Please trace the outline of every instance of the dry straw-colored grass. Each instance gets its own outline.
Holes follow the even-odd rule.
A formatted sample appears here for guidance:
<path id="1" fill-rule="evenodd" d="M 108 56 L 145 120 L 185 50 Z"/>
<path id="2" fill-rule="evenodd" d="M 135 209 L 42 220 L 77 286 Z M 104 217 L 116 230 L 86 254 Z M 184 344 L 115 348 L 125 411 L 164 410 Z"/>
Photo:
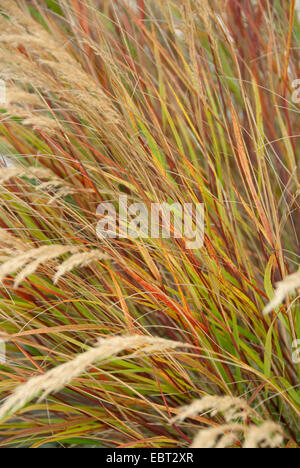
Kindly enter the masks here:
<path id="1" fill-rule="evenodd" d="M 239 420 L 245 421 L 251 412 L 251 408 L 248 406 L 247 402 L 240 398 L 236 398 L 228 396 L 224 397 L 211 396 L 207 396 L 200 400 L 196 400 L 189 405 L 181 409 L 178 415 L 174 418 L 174 422 L 178 421 L 182 421 L 188 418 L 204 412 L 210 410 L 212 416 L 216 415 L 219 412 L 223 412 L 226 422 L 231 422 L 235 420 Z"/>
<path id="2" fill-rule="evenodd" d="M 258 427 L 253 426 L 249 428 L 247 432 L 247 436 L 243 447 L 248 449 L 259 448 L 276 448 L 280 447 L 284 439 L 284 434 L 281 427 L 273 422 L 269 421 L 264 423 Z"/>
<path id="3" fill-rule="evenodd" d="M 199 431 L 190 448 L 213 448 L 220 449 L 234 447 L 243 437 L 242 448 L 246 449 L 269 448 L 281 448 L 284 440 L 284 434 L 281 427 L 279 425 L 272 422 L 265 422 L 260 426 L 252 425 L 246 428 L 244 426 L 234 423 L 223 425 Z"/>
<path id="4" fill-rule="evenodd" d="M 180 410 L 178 414 L 173 420 L 173 422 L 180 421 L 191 418 L 209 411 L 213 417 L 219 413 L 221 413 L 225 420 L 226 424 L 200 430 L 194 439 L 191 448 L 216 448 L 220 449 L 235 446 L 237 442 L 241 443 L 243 448 L 277 448 L 281 446 L 284 440 L 284 432 L 280 426 L 271 421 L 266 421 L 259 424 L 249 424 L 249 419 L 256 416 L 254 411 L 250 408 L 247 402 L 241 398 L 208 396 L 193 402 L 188 406 Z"/>
<path id="5" fill-rule="evenodd" d="M 90 252 L 83 252 L 75 254 L 70 257 L 59 266 L 53 280 L 55 284 L 59 281 L 59 279 L 67 273 L 72 271 L 76 267 L 84 267 L 90 265 L 94 262 L 98 260 L 104 260 L 110 258 L 102 252 L 94 250 Z"/>
<path id="6" fill-rule="evenodd" d="M 49 197 L 47 203 L 52 204 L 59 199 L 76 193 L 75 189 L 66 181 L 58 177 L 48 169 L 40 167 L 21 167 L 15 164 L 14 163 L 11 167 L 0 168 L 0 183 L 4 185 L 12 182 L 13 178 L 26 178 L 27 184 L 29 179 L 34 179 L 36 182 L 35 190 L 42 193 L 53 192 L 55 193 Z M 43 118 L 39 120 L 39 124 L 45 131 L 45 126 L 43 126 Z M 23 124 L 28 124 L 27 120 L 23 120 Z M 33 122 L 29 122 L 30 125 L 33 125 Z"/>
<path id="7" fill-rule="evenodd" d="M 228 424 L 201 430 L 196 436 L 190 448 L 203 448 L 207 449 L 211 448 L 220 449 L 231 447 L 236 443 L 244 429 L 244 427 L 238 424 L 230 423 L 232 424 Z"/>
<path id="8" fill-rule="evenodd" d="M 33 377 L 24 384 L 19 386 L 8 398 L 0 408 L 0 420 L 4 417 L 12 414 L 22 407 L 33 398 L 41 393 L 39 397 L 40 402 L 53 392 L 57 392 L 62 389 L 83 373 L 92 365 L 98 362 L 112 357 L 128 349 L 139 351 L 139 354 L 152 354 L 165 352 L 174 349 L 188 347 L 186 344 L 158 338 L 141 336 L 129 336 L 127 337 L 119 337 L 104 339 L 99 339 L 98 344 L 89 350 L 79 355 L 71 361 L 56 367 L 49 371 L 41 375 Z"/>

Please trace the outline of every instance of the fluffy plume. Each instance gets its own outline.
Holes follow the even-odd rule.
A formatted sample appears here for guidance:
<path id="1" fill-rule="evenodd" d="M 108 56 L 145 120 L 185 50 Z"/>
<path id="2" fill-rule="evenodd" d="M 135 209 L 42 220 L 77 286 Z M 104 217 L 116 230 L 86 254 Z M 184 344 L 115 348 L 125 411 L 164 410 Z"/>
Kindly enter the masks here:
<path id="1" fill-rule="evenodd" d="M 177 421 L 182 421 L 187 418 L 195 416 L 199 413 L 210 410 L 213 417 L 218 413 L 223 413 L 226 424 L 216 427 L 200 430 L 194 439 L 191 448 L 225 448 L 235 445 L 235 442 L 244 440 L 244 448 L 251 448 L 268 447 L 272 448 L 279 447 L 282 443 L 284 438 L 284 434 L 280 426 L 270 421 L 265 422 L 258 426 L 253 424 L 246 426 L 247 418 L 254 415 L 254 411 L 248 405 L 246 401 L 240 398 L 212 396 L 208 396 L 195 401 L 188 406 L 182 408 L 178 415 L 172 421 L 173 423 Z M 243 422 L 244 425 L 238 422 Z"/>
<path id="2" fill-rule="evenodd" d="M 252 425 L 247 431 L 245 443 L 243 448 L 276 448 L 280 447 L 284 439 L 284 435 L 283 431 L 279 425 L 273 422 L 268 422 L 263 423 L 260 427 Z"/>
<path id="3" fill-rule="evenodd" d="M 245 420 L 248 416 L 252 410 L 248 405 L 247 402 L 239 398 L 235 398 L 228 396 L 221 397 L 215 396 L 206 396 L 200 400 L 196 400 L 188 406 L 182 408 L 179 414 L 174 418 L 173 422 L 186 420 L 184 419 L 195 416 L 200 413 L 210 410 L 212 415 L 213 416 L 220 412 L 224 414 L 226 422 L 230 422 L 238 420 L 246 421 Z"/>
<path id="4" fill-rule="evenodd" d="M 15 2 L 8 2 L 5 0 L 0 0 L 0 8 L 10 17 L 10 21 L 4 21 L 2 17 L 1 31 L 6 33 L 1 36 L 1 42 L 16 46 L 22 45 L 40 53 L 47 53 L 66 64 L 73 62 L 71 55 L 66 52 L 62 43 L 60 48 L 53 38 L 38 22 L 34 21 L 27 11 L 19 8 Z M 59 36 L 55 38 L 59 41 Z"/>
<path id="5" fill-rule="evenodd" d="M 25 278 L 36 271 L 41 264 L 58 257 L 64 254 L 78 250 L 78 247 L 74 246 L 54 245 L 49 245 L 29 250 L 11 258 L 1 265 L 0 270 L 0 281 L 2 282 L 4 278 L 17 272 L 18 270 L 23 269 L 15 279 L 15 288 L 17 288 Z"/>
<path id="6" fill-rule="evenodd" d="M 49 134 L 53 134 L 57 132 L 61 127 L 58 122 L 58 121 L 48 117 L 40 114 L 36 115 L 28 114 L 21 115 L 25 117 L 26 117 L 23 122 L 24 125 L 32 126 L 34 130 L 40 130 L 45 131 Z"/>
<path id="7" fill-rule="evenodd" d="M 42 102 L 39 96 L 36 94 L 31 93 L 16 86 L 7 86 L 6 97 L 6 104 L 11 106 L 14 105 L 20 105 L 20 103 L 27 105 L 38 106 L 40 106 Z"/>
<path id="8" fill-rule="evenodd" d="M 112 101 L 95 79 L 81 67 L 68 51 L 65 45 L 58 46 L 59 37 L 55 39 L 26 12 L 22 11 L 17 5 L 0 0 L 0 6 L 10 18 L 9 20 L 2 19 L 1 29 L 3 33 L 0 37 L 0 58 L 4 65 L 0 72 L 0 77 L 6 80 L 18 81 L 23 84 L 28 82 L 33 87 L 38 87 L 45 92 L 54 92 L 56 96 L 60 96 L 61 101 L 71 101 L 73 108 L 81 107 L 92 109 L 107 122 L 114 124 L 119 124 L 120 116 Z M 40 112 L 49 110 L 46 104 L 41 102 L 38 117 L 35 110 L 31 110 L 20 101 L 19 105 L 7 109 L 10 114 L 24 118 L 24 125 L 32 125 L 34 129 L 41 129 L 50 133 L 54 133 L 61 127 L 58 121 L 51 118 Z M 25 47 L 29 56 L 17 54 L 12 55 L 7 52 L 7 45 L 16 47 L 20 46 Z M 56 74 L 59 80 L 54 80 L 50 73 L 45 73 L 45 68 Z M 27 99 L 24 104 L 28 104 Z"/>
<path id="9" fill-rule="evenodd" d="M 48 66 L 57 74 L 60 79 L 70 85 L 69 91 L 72 95 L 76 102 L 80 102 L 83 104 L 88 106 L 89 110 L 93 108 L 96 111 L 100 113 L 103 119 L 113 124 L 119 124 L 120 122 L 118 114 L 112 103 L 104 92 L 84 70 L 80 68 L 79 64 L 70 64 L 66 67 L 65 63 L 61 63 L 45 60 L 41 62 Z"/>
<path id="10" fill-rule="evenodd" d="M 78 253 L 73 255 L 68 259 L 61 264 L 56 273 L 54 277 L 54 283 L 56 284 L 60 278 L 77 267 L 84 267 L 90 265 L 91 263 L 99 260 L 108 259 L 109 257 L 100 251 L 91 251 L 93 252 Z"/>
<path id="11" fill-rule="evenodd" d="M 31 249 L 28 251 L 23 251 L 17 255 L 11 256 L 7 259 L 4 262 L 0 267 L 0 281 L 2 282 L 5 277 L 13 274 L 22 269 L 15 279 L 14 287 L 17 288 L 25 279 L 36 271 L 39 267 L 39 266 L 68 253 L 74 254 L 67 260 L 62 263 L 54 277 L 54 281 L 56 284 L 60 277 L 74 268 L 87 266 L 94 261 L 109 258 L 103 252 L 95 249 L 88 251 L 82 251 L 82 248 L 72 245 L 67 246 L 63 245 L 49 245 Z M 3 233 L 3 230 L 0 230 L 0 241 Z M 13 242 L 13 239 L 8 238 L 8 242 Z"/>
<path id="12" fill-rule="evenodd" d="M 3 245 L 13 249 L 16 249 L 22 251 L 26 248 L 26 244 L 24 243 L 18 238 L 11 234 L 8 230 L 0 228 L 0 243 L 1 247 Z"/>
<path id="13" fill-rule="evenodd" d="M 64 197 L 68 195 L 72 195 L 77 192 L 73 187 L 64 180 L 59 178 L 55 175 L 49 170 L 44 168 L 36 167 L 31 167 L 25 168 L 17 166 L 12 166 L 0 169 L 0 183 L 2 184 L 6 183 L 11 179 L 15 177 L 24 177 L 33 178 L 40 182 L 42 178 L 48 181 L 39 183 L 35 186 L 35 190 L 41 191 L 45 194 L 49 191 L 55 191 L 55 194 L 50 197 L 48 201 L 49 206 L 59 198 Z"/>
<path id="14" fill-rule="evenodd" d="M 290 294 L 292 294 L 300 288 L 300 270 L 293 274 L 286 277 L 283 281 L 276 283 L 276 288 L 274 297 L 270 303 L 266 306 L 264 310 L 264 314 L 268 314 L 282 303 L 286 297 Z"/>
<path id="15" fill-rule="evenodd" d="M 127 349 L 141 350 L 145 354 L 151 354 L 181 347 L 189 347 L 189 345 L 160 338 L 155 338 L 136 335 L 127 337 L 118 337 L 106 339 L 100 339 L 97 346 L 79 355 L 71 361 L 56 367 L 42 375 L 33 377 L 24 384 L 19 386 L 5 402 L 0 408 L 0 420 L 7 415 L 15 412 L 33 398 L 41 393 L 40 400 L 44 399 L 48 395 L 52 392 L 57 392 L 66 386 L 74 379 L 80 375 L 90 366 L 94 363 L 108 358 L 114 356 Z"/>
<path id="16" fill-rule="evenodd" d="M 58 257 L 64 254 L 75 251 L 77 247 L 63 246 L 44 246 L 37 249 L 32 250 L 30 255 L 28 256 L 29 253 L 23 255 L 23 258 L 19 259 L 19 264 L 18 269 L 23 267 L 29 260 L 30 262 L 17 276 L 15 280 L 14 287 L 18 288 L 21 283 L 29 276 L 35 272 L 41 264 L 42 264 Z M 16 258 L 16 263 L 13 265 L 18 265 L 18 261 Z M 5 270 L 5 263 L 4 265 L 4 272 Z"/>
<path id="17" fill-rule="evenodd" d="M 216 448 L 220 449 L 234 446 L 236 441 L 240 441 L 243 437 L 245 440 L 242 448 L 277 448 L 282 445 L 284 438 L 284 433 L 279 425 L 269 421 L 264 423 L 260 426 L 252 425 L 248 427 L 238 424 L 229 424 L 211 428 L 200 430 L 192 443 L 191 448 Z"/>

